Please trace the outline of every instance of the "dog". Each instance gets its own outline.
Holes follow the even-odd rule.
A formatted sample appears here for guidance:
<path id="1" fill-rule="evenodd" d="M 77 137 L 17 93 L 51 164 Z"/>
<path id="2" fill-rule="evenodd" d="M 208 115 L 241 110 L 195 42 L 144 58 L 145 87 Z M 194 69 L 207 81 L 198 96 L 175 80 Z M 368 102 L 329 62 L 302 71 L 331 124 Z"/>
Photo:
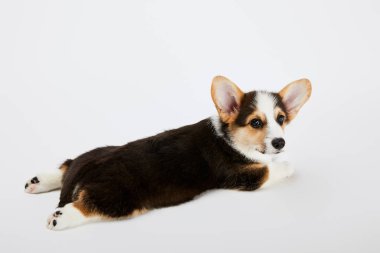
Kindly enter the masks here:
<path id="1" fill-rule="evenodd" d="M 245 93 L 234 83 L 225 77 L 216 75 L 211 84 L 211 95 L 218 114 L 194 124 L 163 132 L 154 136 L 131 142 L 121 146 L 109 146 L 97 148 L 81 155 L 74 159 L 68 159 L 56 170 L 38 174 L 25 184 L 25 192 L 30 193 L 41 193 L 61 188 L 60 200 L 57 208 L 48 218 L 47 227 L 52 230 L 60 230 L 99 220 L 115 219 L 133 217 L 153 209 L 177 205 L 191 200 L 196 196 L 208 190 L 217 189 L 234 189 L 244 191 L 251 191 L 268 186 L 292 175 L 294 171 L 287 161 L 278 161 L 285 150 L 284 128 L 293 120 L 303 105 L 310 97 L 312 88 L 309 80 L 301 79 L 290 83 L 277 93 L 262 91 L 253 91 Z"/>

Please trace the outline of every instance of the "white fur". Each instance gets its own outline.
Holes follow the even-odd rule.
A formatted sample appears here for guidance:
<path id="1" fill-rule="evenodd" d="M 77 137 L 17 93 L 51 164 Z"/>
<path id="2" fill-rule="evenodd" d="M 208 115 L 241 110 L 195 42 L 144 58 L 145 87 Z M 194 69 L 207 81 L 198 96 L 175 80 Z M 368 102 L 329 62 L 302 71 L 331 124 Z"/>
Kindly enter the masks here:
<path id="1" fill-rule="evenodd" d="M 291 176 L 294 172 L 294 170 L 292 166 L 287 162 L 274 162 L 269 164 L 268 165 L 269 172 L 269 176 L 268 180 L 259 188 L 266 188 L 282 180 Z"/>
<path id="2" fill-rule="evenodd" d="M 65 229 L 70 227 L 74 227 L 87 223 L 100 220 L 100 216 L 95 216 L 87 217 L 82 214 L 80 210 L 75 207 L 72 203 L 70 203 L 61 208 L 57 208 L 52 215 L 49 216 L 47 223 L 47 228 L 53 230 L 60 230 Z M 61 214 L 57 215 L 56 213 L 58 210 Z"/>
<path id="3" fill-rule="evenodd" d="M 38 193 L 45 192 L 61 188 L 62 184 L 61 182 L 63 174 L 64 173 L 60 170 L 58 169 L 47 172 L 39 173 L 36 176 L 39 181 L 38 183 L 33 183 L 32 184 L 31 179 L 27 181 L 28 186 L 25 188 L 25 192 L 30 193 Z"/>
<path id="4" fill-rule="evenodd" d="M 267 135 L 265 139 L 266 151 L 266 153 L 270 154 L 274 154 L 278 151 L 272 146 L 272 140 L 276 138 L 283 138 L 284 136 L 284 132 L 282 128 L 277 122 L 275 117 L 276 117 L 274 110 L 275 108 L 275 104 L 274 97 L 268 93 L 263 92 L 259 92 L 256 97 L 256 106 L 258 110 L 265 114 L 265 115 L 267 122 Z"/>
<path id="5" fill-rule="evenodd" d="M 215 116 L 210 117 L 210 120 L 216 135 L 220 137 L 223 137 L 223 134 L 221 130 L 221 124 L 220 119 L 218 115 L 213 115 Z"/>
<path id="6" fill-rule="evenodd" d="M 271 154 L 265 154 L 257 150 L 255 146 L 253 146 L 245 145 L 241 143 L 234 142 L 230 144 L 233 148 L 249 160 L 254 161 L 261 162 L 259 163 L 267 164 L 271 162 L 274 158 L 275 155 Z"/>

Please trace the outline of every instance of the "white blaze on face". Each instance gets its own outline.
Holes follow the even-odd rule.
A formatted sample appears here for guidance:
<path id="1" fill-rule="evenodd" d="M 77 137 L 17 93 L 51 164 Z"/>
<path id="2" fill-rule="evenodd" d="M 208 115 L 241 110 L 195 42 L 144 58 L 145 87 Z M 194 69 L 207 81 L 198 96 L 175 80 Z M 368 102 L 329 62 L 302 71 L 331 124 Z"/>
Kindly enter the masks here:
<path id="1" fill-rule="evenodd" d="M 284 133 L 283 128 L 278 124 L 276 120 L 275 109 L 276 104 L 275 99 L 271 94 L 264 92 L 258 92 L 256 96 L 256 103 L 255 105 L 258 111 L 262 112 L 265 115 L 267 123 L 267 134 L 265 138 L 266 152 L 264 153 L 276 153 L 277 151 L 272 145 L 272 140 L 276 138 L 284 138 Z"/>

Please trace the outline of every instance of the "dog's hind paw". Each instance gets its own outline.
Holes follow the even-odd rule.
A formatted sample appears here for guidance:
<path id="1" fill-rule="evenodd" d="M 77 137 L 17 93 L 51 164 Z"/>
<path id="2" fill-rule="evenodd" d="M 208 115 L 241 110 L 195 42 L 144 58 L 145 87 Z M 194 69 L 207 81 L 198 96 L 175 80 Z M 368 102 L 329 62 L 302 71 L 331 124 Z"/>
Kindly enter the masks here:
<path id="1" fill-rule="evenodd" d="M 25 192 L 30 193 L 36 193 L 47 192 L 52 190 L 59 189 L 61 186 L 62 176 L 62 172 L 59 170 L 53 170 L 55 171 L 51 171 L 37 174 L 36 176 L 27 181 L 24 187 L 25 188 Z"/>
<path id="2" fill-rule="evenodd" d="M 40 181 L 38 177 L 36 176 L 26 182 L 25 187 L 25 192 L 30 193 L 36 193 L 41 192 L 39 188 L 41 188 L 40 185 Z"/>

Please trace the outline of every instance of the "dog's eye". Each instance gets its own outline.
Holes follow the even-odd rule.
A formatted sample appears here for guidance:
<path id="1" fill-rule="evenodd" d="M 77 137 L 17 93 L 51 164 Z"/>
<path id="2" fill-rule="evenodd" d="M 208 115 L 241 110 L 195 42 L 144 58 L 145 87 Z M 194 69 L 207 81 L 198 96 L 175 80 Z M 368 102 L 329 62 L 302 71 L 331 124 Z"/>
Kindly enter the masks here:
<path id="1" fill-rule="evenodd" d="M 259 119 L 253 119 L 250 123 L 250 125 L 254 128 L 262 128 L 263 126 L 263 122 Z"/>
<path id="2" fill-rule="evenodd" d="M 277 120 L 277 122 L 281 125 L 283 125 L 285 118 L 286 117 L 282 115 L 278 115 Z"/>

